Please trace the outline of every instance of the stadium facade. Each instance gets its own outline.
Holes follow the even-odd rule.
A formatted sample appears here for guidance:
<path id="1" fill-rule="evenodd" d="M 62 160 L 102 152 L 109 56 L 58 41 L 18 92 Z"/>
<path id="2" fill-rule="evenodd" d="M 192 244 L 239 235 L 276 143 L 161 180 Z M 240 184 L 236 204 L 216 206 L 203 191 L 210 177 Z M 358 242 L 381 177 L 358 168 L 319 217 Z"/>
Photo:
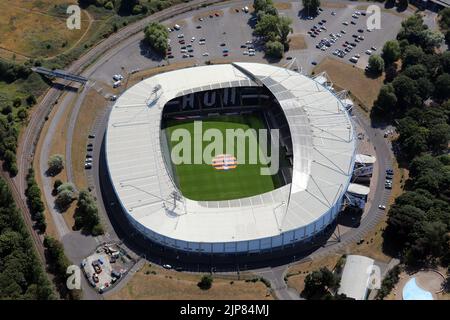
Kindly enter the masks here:
<path id="1" fill-rule="evenodd" d="M 356 154 L 356 141 L 353 125 L 344 105 L 331 89 L 300 73 L 271 65 L 252 63 L 234 63 L 182 69 L 161 74 L 145 79 L 124 92 L 117 100 L 110 114 L 106 136 L 105 154 L 110 180 L 124 212 L 131 224 L 147 238 L 165 246 L 188 252 L 213 253 L 244 253 L 278 249 L 304 241 L 321 232 L 336 219 L 352 176 Z M 168 102 L 178 98 L 189 103 L 192 95 L 199 92 L 225 90 L 229 96 L 233 88 L 253 88 L 263 88 L 272 94 L 287 120 L 288 129 L 282 138 L 282 146 L 291 154 L 292 164 L 291 176 L 288 183 L 275 190 L 251 197 L 222 201 L 195 201 L 185 198 L 178 188 L 170 165 L 169 152 L 161 125 L 165 108 Z M 204 99 L 208 104 L 211 99 Z"/>

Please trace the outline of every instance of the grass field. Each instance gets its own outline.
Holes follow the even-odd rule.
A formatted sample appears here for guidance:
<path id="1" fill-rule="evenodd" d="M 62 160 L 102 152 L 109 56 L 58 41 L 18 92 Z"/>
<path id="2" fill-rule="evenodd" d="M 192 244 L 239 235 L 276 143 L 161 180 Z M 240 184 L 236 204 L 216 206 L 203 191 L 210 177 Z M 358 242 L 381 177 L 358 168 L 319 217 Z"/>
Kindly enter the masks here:
<path id="1" fill-rule="evenodd" d="M 30 1 L 21 0 L 13 2 L 3 1 L 0 2 L 0 10 L 3 18 L 0 22 L 0 32 L 2 35 L 0 42 L 0 47 L 15 53 L 29 57 L 48 56 L 56 55 L 68 49 L 81 38 L 89 27 L 89 18 L 85 11 L 82 12 L 82 18 L 81 29 L 77 29 L 71 30 L 67 28 L 66 23 L 67 16 L 66 9 L 69 1 L 65 0 L 52 0 Z"/>
<path id="2" fill-rule="evenodd" d="M 269 289 L 260 281 L 255 282 L 235 279 L 225 279 L 215 275 L 212 287 L 208 290 L 201 290 L 197 285 L 203 275 L 199 274 L 171 271 L 173 270 L 165 270 L 159 267 L 146 265 L 141 270 L 137 271 L 126 285 L 121 289 L 110 294 L 106 293 L 106 299 L 111 300 L 213 300 L 273 300 L 273 296 L 269 293 Z M 255 278 L 250 276 L 247 278 Z"/>
<path id="3" fill-rule="evenodd" d="M 222 170 L 217 170 L 210 164 L 204 162 L 201 164 L 180 164 L 175 166 L 176 179 L 180 189 L 184 196 L 190 199 L 195 200 L 211 201 L 216 200 L 228 200 L 251 196 L 270 191 L 278 187 L 280 183 L 277 175 L 269 176 L 260 174 L 260 169 L 267 166 L 260 164 L 259 158 L 257 164 L 248 164 L 248 158 L 249 145 L 247 141 L 245 153 L 245 163 L 238 163 L 236 169 Z M 208 129 L 214 128 L 219 130 L 225 136 L 225 129 L 241 129 L 245 130 L 251 128 L 258 130 L 265 128 L 263 122 L 258 116 L 251 115 L 246 117 L 238 116 L 222 116 L 208 119 L 202 121 L 202 128 L 203 132 Z M 177 129 L 183 128 L 188 130 L 193 138 L 194 134 L 194 121 L 173 121 L 168 123 L 166 131 L 168 140 L 170 141 L 171 134 Z M 191 139 L 192 160 L 193 159 L 194 145 L 194 139 Z M 203 150 L 211 142 L 203 142 Z M 172 148 L 179 142 L 170 142 Z M 236 150 L 236 146 L 233 155 L 237 157 Z M 224 146 L 227 144 L 226 139 L 224 138 Z M 226 152 L 221 152 L 217 154 L 213 153 L 213 156 Z"/>

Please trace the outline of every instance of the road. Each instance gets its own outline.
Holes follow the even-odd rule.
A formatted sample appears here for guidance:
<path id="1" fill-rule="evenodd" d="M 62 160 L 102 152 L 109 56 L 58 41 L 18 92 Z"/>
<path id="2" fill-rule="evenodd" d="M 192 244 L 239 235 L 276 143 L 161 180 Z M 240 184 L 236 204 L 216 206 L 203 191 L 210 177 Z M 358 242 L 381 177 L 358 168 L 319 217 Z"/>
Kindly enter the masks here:
<path id="1" fill-rule="evenodd" d="M 192 17 L 192 13 L 184 14 L 188 10 L 206 3 L 218 3 L 218 0 L 213 1 L 197 0 L 187 4 L 181 4 L 163 11 L 127 27 L 98 44 L 70 66 L 67 71 L 102 81 L 106 81 L 122 65 L 133 61 L 133 64 L 126 65 L 128 70 L 134 67 L 134 60 L 127 57 L 141 56 L 140 49 L 140 42 L 142 38 L 141 30 L 149 21 L 162 20 L 175 21 L 171 17 L 176 16 L 176 19 Z M 57 113 L 60 117 L 64 110 L 74 102 L 74 106 L 69 118 L 66 154 L 66 164 L 69 181 L 73 181 L 73 174 L 71 164 L 71 148 L 76 120 L 87 88 L 79 93 L 69 92 L 62 96 L 62 91 L 57 88 L 51 88 L 35 108 L 29 124 L 25 130 L 18 148 L 19 175 L 13 180 L 24 206 L 25 176 L 32 159 L 35 144 L 45 121 L 45 117 L 50 111 L 55 101 L 60 99 Z M 65 247 L 66 253 L 72 261 L 78 261 L 93 249 L 101 239 L 83 236 L 60 225 L 57 229 Z M 375 205 L 361 222 L 361 226 L 343 235 L 340 243 L 325 246 L 313 253 L 313 257 L 328 254 L 334 250 L 340 250 L 346 245 L 358 240 L 380 220 L 383 215 Z M 358 121 L 362 121 L 368 133 L 376 148 L 379 168 L 379 182 L 385 180 L 381 175 L 390 160 L 390 151 L 378 129 L 372 129 L 366 120 L 358 116 Z M 293 293 L 286 288 L 283 278 L 286 266 L 264 271 L 279 292 L 279 298 L 294 298 Z M 96 134 L 94 159 L 98 160 L 108 113 L 105 113 L 98 123 L 95 129 Z M 108 239 L 116 239 L 117 237 L 109 221 L 103 201 L 99 201 L 99 209 L 106 226 Z M 94 192 L 100 200 L 99 188 L 98 161 L 94 161 L 94 167 L 90 176 L 95 187 Z M 386 197 L 383 185 L 379 183 L 372 203 L 382 202 Z M 41 161 L 41 175 L 44 171 L 48 150 L 44 148 L 40 156 Z M 248 39 L 249 35 L 247 31 L 242 31 L 233 45 L 238 46 L 244 39 Z M 144 66 L 154 66 L 160 62 L 144 57 L 140 57 Z M 227 8 L 231 5 L 240 5 L 248 1 L 231 1 L 217 6 L 221 8 Z M 53 203 L 49 189 L 48 180 L 44 192 L 47 203 Z M 220 28 L 215 29 L 211 26 L 204 32 L 219 32 Z M 52 212 L 55 221 L 59 224 L 61 216 Z M 50 125 L 49 131 L 54 130 L 57 120 Z M 86 294 L 92 299 L 98 297 L 91 292 Z M 52 134 L 47 134 L 44 141 L 49 142 Z M 216 50 L 214 54 L 220 57 L 221 51 Z M 262 61 L 261 55 L 255 59 Z M 222 23 L 223 28 L 229 26 Z M 189 34 L 188 28 L 185 35 Z"/>

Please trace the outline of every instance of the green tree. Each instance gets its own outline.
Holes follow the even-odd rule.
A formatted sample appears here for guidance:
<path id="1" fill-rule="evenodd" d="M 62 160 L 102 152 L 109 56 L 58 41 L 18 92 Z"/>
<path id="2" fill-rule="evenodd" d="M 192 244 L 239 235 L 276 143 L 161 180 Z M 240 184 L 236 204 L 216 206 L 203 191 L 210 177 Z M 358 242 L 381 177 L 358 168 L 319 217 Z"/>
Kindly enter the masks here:
<path id="1" fill-rule="evenodd" d="M 320 7 L 320 0 L 302 0 L 302 2 L 304 9 L 305 9 L 308 16 L 313 16 L 317 15 L 319 7 Z"/>
<path id="2" fill-rule="evenodd" d="M 147 43 L 158 53 L 163 54 L 167 51 L 168 47 L 169 32 L 165 26 L 159 23 L 155 22 L 151 22 L 144 30 L 144 38 Z"/>
<path id="3" fill-rule="evenodd" d="M 284 50 L 284 47 L 282 43 L 278 41 L 268 41 L 265 45 L 265 51 L 267 55 L 273 58 L 277 58 L 278 59 L 282 58 Z"/>
<path id="4" fill-rule="evenodd" d="M 374 103 L 372 110 L 372 114 L 376 116 L 381 116 L 392 115 L 396 110 L 397 98 L 395 94 L 395 90 L 391 84 L 387 84 L 382 86 L 378 96 Z"/>
<path id="5" fill-rule="evenodd" d="M 448 99 L 450 96 L 450 74 L 446 73 L 444 73 L 437 78 L 435 82 L 435 92 L 434 96 L 442 100 Z"/>
<path id="6" fill-rule="evenodd" d="M 425 54 L 424 53 L 421 47 L 419 47 L 415 45 L 409 45 L 404 48 L 402 55 L 402 68 L 404 69 L 409 66 L 419 64 L 422 60 Z"/>
<path id="7" fill-rule="evenodd" d="M 386 65 L 390 65 L 396 61 L 400 58 L 400 52 L 401 54 L 400 47 L 398 41 L 394 40 L 390 40 L 385 43 L 382 50 L 382 57 L 384 60 Z"/>
<path id="8" fill-rule="evenodd" d="M 62 155 L 58 154 L 55 154 L 51 156 L 48 161 L 48 170 L 49 174 L 53 176 L 61 172 L 64 168 L 64 158 Z"/>
<path id="9" fill-rule="evenodd" d="M 438 152 L 439 153 L 447 149 L 448 147 L 448 143 L 450 139 L 450 126 L 446 123 L 442 123 L 432 126 L 430 129 L 429 137 L 428 142 L 430 147 L 434 152 Z"/>
<path id="10" fill-rule="evenodd" d="M 95 235 L 103 234 L 104 232 L 103 228 L 102 228 L 98 214 L 98 209 L 95 200 L 91 194 L 86 190 L 81 190 L 79 194 L 78 199 L 77 206 L 75 214 L 75 227 L 78 229 L 82 229 L 84 233 Z"/>
<path id="11" fill-rule="evenodd" d="M 333 291 L 337 289 L 339 285 L 339 278 L 331 271 L 326 267 L 324 267 L 319 270 L 316 270 L 306 276 L 305 281 L 304 280 L 305 285 L 304 289 L 301 294 L 304 298 L 313 300 L 324 299 L 330 298 L 331 294 L 330 290 Z"/>
<path id="12" fill-rule="evenodd" d="M 266 41 L 275 41 L 279 35 L 278 29 L 279 17 L 277 16 L 264 14 L 258 22 L 255 27 L 254 34 L 262 38 Z"/>
<path id="13" fill-rule="evenodd" d="M 199 288 L 203 290 L 207 290 L 211 288 L 212 286 L 213 280 L 212 276 L 208 275 L 203 275 L 199 283 L 197 284 Z"/>
<path id="14" fill-rule="evenodd" d="M 291 26 L 292 24 L 292 19 L 288 17 L 284 16 L 280 16 L 278 24 L 279 38 L 281 43 L 286 47 L 286 46 L 288 42 L 288 37 L 291 32 L 293 32 L 293 30 Z"/>
<path id="15" fill-rule="evenodd" d="M 381 75 L 384 69 L 384 61 L 381 57 L 380 55 L 375 54 L 371 56 L 370 57 L 368 61 L 369 65 L 369 69 L 372 74 L 377 75 Z"/>

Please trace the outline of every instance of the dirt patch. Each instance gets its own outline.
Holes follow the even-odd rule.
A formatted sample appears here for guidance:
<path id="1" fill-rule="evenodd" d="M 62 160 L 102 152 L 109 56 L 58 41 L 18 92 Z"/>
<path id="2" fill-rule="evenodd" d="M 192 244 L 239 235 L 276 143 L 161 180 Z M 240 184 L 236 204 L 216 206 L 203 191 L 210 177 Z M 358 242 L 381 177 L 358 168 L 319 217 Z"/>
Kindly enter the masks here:
<path id="1" fill-rule="evenodd" d="M 100 113 L 104 111 L 107 105 L 106 99 L 95 90 L 91 89 L 87 94 L 79 111 L 75 127 L 72 145 L 72 165 L 74 178 L 74 182 L 78 189 L 87 189 L 88 184 L 84 167 L 87 141 L 89 132 L 90 132 L 96 118 Z"/>
<path id="2" fill-rule="evenodd" d="M 282 2 L 278 3 L 275 3 L 274 5 L 277 10 L 288 10 L 292 9 L 292 3 L 286 2 Z"/>
<path id="3" fill-rule="evenodd" d="M 183 273 L 165 270 L 157 267 L 146 265 L 134 275 L 130 281 L 121 290 L 106 297 L 107 299 L 118 300 L 127 300 L 131 299 L 142 300 L 179 300 L 183 299 L 190 300 L 226 300 L 230 299 L 235 300 L 272 300 L 273 298 L 268 292 L 268 288 L 260 281 L 254 282 L 242 280 L 232 280 L 215 277 L 212 286 L 209 290 L 201 290 L 197 285 L 203 275 L 197 274 Z"/>
<path id="4" fill-rule="evenodd" d="M 321 3 L 321 7 L 324 8 L 346 8 L 347 6 L 346 4 L 342 3 L 330 2 L 326 2 L 322 1 Z"/>
<path id="5" fill-rule="evenodd" d="M 364 71 L 356 67 L 332 58 L 327 57 L 316 67 L 314 69 L 314 74 L 317 74 L 323 71 L 326 71 L 336 88 L 346 89 L 361 102 L 363 108 L 368 112 L 372 109 L 373 103 L 377 97 L 380 89 L 383 84 L 384 77 L 382 76 L 375 79 L 371 79 L 365 75 Z"/>
<path id="6" fill-rule="evenodd" d="M 295 289 L 299 293 L 303 292 L 304 286 L 304 280 L 308 274 L 323 267 L 327 267 L 329 270 L 333 270 L 336 264 L 341 257 L 341 255 L 337 254 L 333 254 L 304 262 L 303 262 L 290 266 L 286 274 L 288 286 Z"/>
<path id="7" fill-rule="evenodd" d="M 289 37 L 289 49 L 292 50 L 300 50 L 307 49 L 307 45 L 304 36 L 299 34 L 293 34 L 293 35 Z"/>
<path id="8" fill-rule="evenodd" d="M 183 61 L 174 63 L 161 67 L 154 68 L 143 70 L 135 74 L 130 76 L 129 80 L 127 81 L 126 86 L 128 88 L 141 81 L 149 77 L 153 76 L 157 74 L 175 70 L 189 67 L 193 67 L 197 63 L 194 59 L 194 61 L 190 60 L 191 61 Z"/>

